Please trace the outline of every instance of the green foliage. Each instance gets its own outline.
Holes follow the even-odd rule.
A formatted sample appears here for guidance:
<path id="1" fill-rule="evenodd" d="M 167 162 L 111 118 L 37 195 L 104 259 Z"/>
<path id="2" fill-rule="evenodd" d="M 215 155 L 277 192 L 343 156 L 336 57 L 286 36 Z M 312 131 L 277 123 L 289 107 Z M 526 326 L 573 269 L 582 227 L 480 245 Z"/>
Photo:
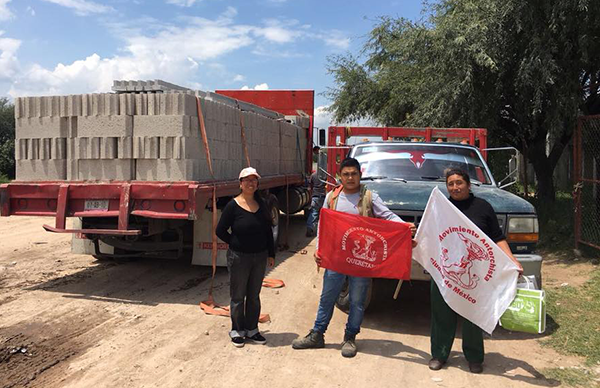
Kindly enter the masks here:
<path id="1" fill-rule="evenodd" d="M 326 93 L 332 100 L 331 110 L 337 121 L 367 118 L 388 126 L 483 127 L 489 129 L 491 145 L 512 145 L 532 161 L 539 183 L 540 196 L 553 201 L 554 195 L 552 172 L 564 148 L 571 138 L 578 114 L 600 112 L 600 22 L 600 2 L 593 0 L 487 0 L 442 0 L 429 7 L 425 21 L 415 22 L 383 16 L 370 33 L 367 42 L 358 56 L 348 55 L 330 58 L 329 69 L 337 85 Z M 550 153 L 546 152 L 546 140 L 550 138 Z"/>
<path id="2" fill-rule="evenodd" d="M 531 203 L 538 209 L 545 207 L 546 211 L 539 214 L 540 240 L 538 247 L 548 249 L 555 251 L 560 250 L 569 250 L 573 248 L 574 244 L 574 207 L 572 194 L 567 192 L 556 192 L 556 201 L 552 204 L 545 204 L 544 201 L 534 197 L 528 198 Z"/>
<path id="3" fill-rule="evenodd" d="M 14 149 L 15 143 L 15 130 L 14 107 L 7 98 L 0 98 L 0 176 L 3 175 L 9 178 L 15 178 L 15 153 Z"/>
<path id="4" fill-rule="evenodd" d="M 586 358 L 586 364 L 591 365 L 600 363 L 600 330 L 598 330 L 598 321 L 600 317 L 600 270 L 596 270 L 589 281 L 579 288 L 567 286 L 556 289 L 546 289 L 547 295 L 547 312 L 553 319 L 555 327 L 549 327 L 548 330 L 555 330 L 551 337 L 542 341 L 543 345 L 550 346 L 560 352 L 578 355 Z"/>

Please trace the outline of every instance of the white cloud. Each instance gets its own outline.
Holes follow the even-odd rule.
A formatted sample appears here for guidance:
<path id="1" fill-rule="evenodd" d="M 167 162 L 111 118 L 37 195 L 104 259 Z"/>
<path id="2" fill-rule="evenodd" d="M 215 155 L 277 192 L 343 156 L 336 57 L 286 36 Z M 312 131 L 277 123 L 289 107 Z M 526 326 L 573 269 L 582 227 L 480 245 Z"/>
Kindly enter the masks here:
<path id="1" fill-rule="evenodd" d="M 243 90 L 268 90 L 269 88 L 269 87 L 267 83 L 256 84 L 253 88 L 251 88 L 247 85 L 245 85 L 240 89 Z"/>
<path id="2" fill-rule="evenodd" d="M 92 1 L 86 0 L 41 0 L 51 3 L 56 4 L 68 8 L 72 9 L 79 15 L 83 16 L 96 13 L 105 13 L 113 10 L 113 8 L 108 6 L 103 5 Z"/>
<path id="3" fill-rule="evenodd" d="M 3 38 L 4 31 L 0 31 L 0 80 L 8 80 L 15 76 L 19 69 L 19 62 L 16 54 L 21 44 L 20 40 L 9 38 Z"/>
<path id="4" fill-rule="evenodd" d="M 14 15 L 8 7 L 8 3 L 12 0 L 0 0 L 0 20 L 4 21 L 10 19 L 15 16 Z"/>
<path id="5" fill-rule="evenodd" d="M 244 76 L 229 72 L 218 60 L 225 55 L 246 48 L 259 55 L 277 54 L 290 57 L 299 53 L 294 50 L 293 41 L 300 39 L 310 39 L 318 41 L 323 39 L 295 21 L 288 25 L 273 19 L 265 21 L 259 25 L 237 24 L 233 21 L 238 11 L 230 6 L 225 12 L 213 19 L 197 17 L 184 17 L 175 24 L 144 18 L 129 20 L 125 23 L 106 23 L 107 29 L 123 43 L 114 56 L 102 57 L 91 50 L 87 57 L 70 63 L 60 63 L 50 68 L 35 64 L 20 69 L 16 54 L 21 42 L 14 39 L 0 39 L 0 78 L 4 77 L 11 85 L 9 92 L 11 96 L 100 92 L 109 91 L 114 79 L 161 79 L 184 86 L 201 85 L 208 78 L 221 79 L 225 82 L 247 82 Z M 44 0 L 62 4 L 96 4 L 85 0 Z M 268 84 L 255 84 L 255 90 L 268 89 Z M 286 51 L 281 50 L 281 43 L 286 43 Z"/>
<path id="6" fill-rule="evenodd" d="M 350 44 L 350 39 L 341 32 L 342 31 L 334 30 L 324 34 L 320 35 L 320 38 L 329 46 L 339 49 L 345 50 L 349 48 Z"/>
<path id="7" fill-rule="evenodd" d="M 327 128 L 331 125 L 332 121 L 332 117 L 331 113 L 326 110 L 330 106 L 324 105 L 326 106 L 319 106 L 315 108 L 314 113 L 314 127 L 321 128 Z"/>
<path id="8" fill-rule="evenodd" d="M 305 35 L 303 32 L 295 28 L 290 28 L 298 24 L 297 21 L 288 21 L 284 24 L 278 20 L 274 19 L 268 19 L 264 21 L 265 25 L 264 27 L 259 27 L 254 29 L 254 33 L 259 36 L 261 36 L 272 42 L 279 43 L 289 43 Z"/>
<path id="9" fill-rule="evenodd" d="M 172 4 L 174 4 L 183 7 L 190 7 L 196 3 L 199 2 L 203 1 L 201 0 L 167 0 L 167 3 Z"/>
<path id="10" fill-rule="evenodd" d="M 26 10 L 31 16 L 35 16 L 36 14 L 35 10 L 30 6 L 28 6 Z"/>

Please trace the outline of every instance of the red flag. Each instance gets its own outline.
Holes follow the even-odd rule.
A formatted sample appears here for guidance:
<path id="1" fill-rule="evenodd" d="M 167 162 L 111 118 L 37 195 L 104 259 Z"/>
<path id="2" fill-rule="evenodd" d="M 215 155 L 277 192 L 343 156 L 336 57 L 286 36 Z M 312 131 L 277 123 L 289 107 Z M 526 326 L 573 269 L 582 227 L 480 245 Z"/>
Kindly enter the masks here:
<path id="1" fill-rule="evenodd" d="M 358 216 L 323 208 L 320 214 L 319 231 L 318 254 L 321 258 L 321 266 L 328 269 L 351 276 L 364 277 L 402 279 L 410 280 L 412 248 L 411 233 L 408 224 L 367 217 Z"/>

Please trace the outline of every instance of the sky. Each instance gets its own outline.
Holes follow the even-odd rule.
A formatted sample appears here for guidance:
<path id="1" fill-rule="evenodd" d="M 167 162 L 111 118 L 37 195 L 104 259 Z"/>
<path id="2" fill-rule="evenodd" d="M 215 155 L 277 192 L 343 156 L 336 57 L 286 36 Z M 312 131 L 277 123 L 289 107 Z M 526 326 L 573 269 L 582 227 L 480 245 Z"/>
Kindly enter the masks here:
<path id="1" fill-rule="evenodd" d="M 357 54 L 380 16 L 404 17 L 415 21 L 421 17 L 422 0 L 237 0 L 0 0 L 0 95 L 8 97 L 89 93 L 110 91 L 114 79 L 152 80 L 159 79 L 196 90 L 235 89 L 315 89 L 315 126 L 324 128 L 330 124 L 330 116 L 325 109 L 330 103 L 323 94 L 330 87 L 334 86 L 332 76 L 327 72 L 328 56 L 350 53 Z"/>

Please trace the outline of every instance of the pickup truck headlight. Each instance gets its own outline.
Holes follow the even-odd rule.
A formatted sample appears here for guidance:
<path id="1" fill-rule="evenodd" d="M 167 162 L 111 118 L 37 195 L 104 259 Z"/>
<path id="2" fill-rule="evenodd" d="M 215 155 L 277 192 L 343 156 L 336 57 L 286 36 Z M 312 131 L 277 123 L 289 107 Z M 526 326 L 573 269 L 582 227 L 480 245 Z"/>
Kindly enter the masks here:
<path id="1" fill-rule="evenodd" d="M 510 217 L 509 215 L 507 227 L 507 235 L 506 235 L 508 242 L 537 242 L 539 239 L 539 226 L 537 217 Z"/>

